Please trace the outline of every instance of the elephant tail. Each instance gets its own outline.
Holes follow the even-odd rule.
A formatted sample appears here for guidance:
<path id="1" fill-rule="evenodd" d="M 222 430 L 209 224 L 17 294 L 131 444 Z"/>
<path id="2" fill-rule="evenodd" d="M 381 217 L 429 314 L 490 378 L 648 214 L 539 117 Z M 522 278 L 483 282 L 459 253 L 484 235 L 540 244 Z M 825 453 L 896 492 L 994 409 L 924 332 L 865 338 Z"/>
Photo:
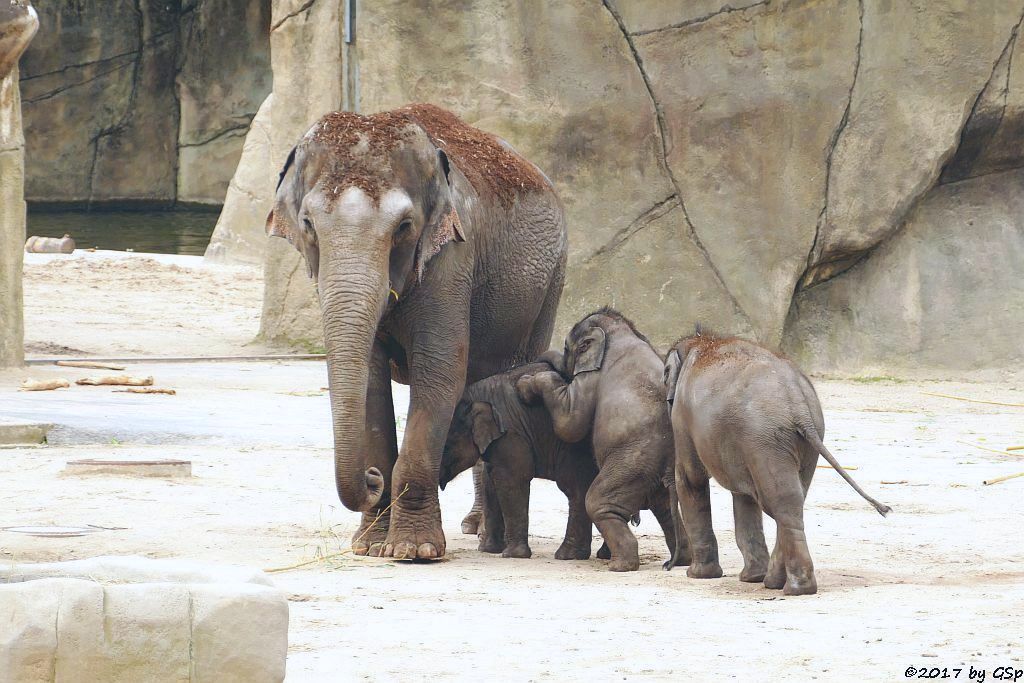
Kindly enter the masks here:
<path id="1" fill-rule="evenodd" d="M 873 506 L 884 518 L 893 508 L 881 503 L 866 493 L 854 480 L 824 445 L 815 428 L 811 427 L 799 428 L 799 431 L 803 437 L 850 485 L 853 489 Z"/>

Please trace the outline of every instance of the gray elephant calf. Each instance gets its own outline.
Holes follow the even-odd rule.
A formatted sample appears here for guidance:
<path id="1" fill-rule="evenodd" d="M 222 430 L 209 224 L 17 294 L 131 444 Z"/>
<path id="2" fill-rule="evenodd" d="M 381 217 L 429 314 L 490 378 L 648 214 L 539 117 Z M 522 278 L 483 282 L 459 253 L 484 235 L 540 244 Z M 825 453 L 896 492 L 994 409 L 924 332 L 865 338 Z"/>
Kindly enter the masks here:
<path id="1" fill-rule="evenodd" d="M 521 376 L 553 370 L 549 362 L 534 362 L 478 381 L 468 387 L 455 410 L 442 458 L 439 482 L 442 488 L 457 475 L 482 459 L 484 463 L 484 527 L 479 548 L 483 552 L 500 553 L 505 557 L 528 558 L 532 553 L 528 541 L 528 524 L 530 485 L 533 478 L 553 480 L 568 498 L 569 512 L 565 538 L 555 555 L 556 559 L 587 559 L 591 556 L 592 524 L 585 507 L 585 496 L 598 471 L 588 444 L 567 443 L 556 437 L 548 412 L 541 406 L 527 406 L 516 395 L 515 384 Z M 607 548 L 602 548 L 598 555 L 607 557 Z"/>
<path id="2" fill-rule="evenodd" d="M 516 383 L 520 397 L 528 403 L 542 400 L 553 420 L 555 433 L 566 442 L 585 442 L 592 448 L 600 471 L 586 495 L 586 510 L 611 549 L 612 571 L 630 571 L 639 569 L 638 543 L 626 524 L 642 508 L 651 508 L 662 527 L 671 555 L 664 568 L 690 563 L 685 534 L 679 518 L 672 477 L 673 445 L 670 420 L 661 385 L 663 360 L 627 318 L 611 308 L 602 308 L 576 324 L 566 339 L 563 363 L 566 380 L 558 371 L 525 375 Z"/>
<path id="3" fill-rule="evenodd" d="M 884 516 L 891 510 L 866 494 L 849 476 L 823 444 L 824 422 L 816 392 L 807 377 L 791 362 L 750 341 L 719 337 L 698 330 L 696 335 L 680 339 L 669 352 L 664 371 L 675 441 L 677 490 L 694 560 L 687 575 L 697 578 L 716 578 L 722 575 L 715 536 L 711 524 L 709 473 L 722 486 L 732 492 L 737 543 L 745 561 L 740 581 L 763 582 L 767 588 L 782 588 L 786 595 L 814 594 L 817 589 L 804 529 L 803 505 L 820 453 L 852 487 Z M 775 547 L 769 560 L 762 527 L 762 511 L 774 519 L 778 527 Z"/>

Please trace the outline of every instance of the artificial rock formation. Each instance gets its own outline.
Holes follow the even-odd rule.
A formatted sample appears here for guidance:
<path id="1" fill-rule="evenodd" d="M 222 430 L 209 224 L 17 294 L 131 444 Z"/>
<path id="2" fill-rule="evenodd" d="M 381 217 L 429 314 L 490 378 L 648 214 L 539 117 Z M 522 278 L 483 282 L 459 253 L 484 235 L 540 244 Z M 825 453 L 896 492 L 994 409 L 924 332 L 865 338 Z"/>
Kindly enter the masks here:
<path id="1" fill-rule="evenodd" d="M 221 204 L 239 158 L 246 130 L 270 88 L 268 31 L 270 0 L 110 0 L 106 3 L 59 0 L 40 6 L 41 36 L 26 54 L 21 75 L 29 157 L 26 186 L 30 202 L 136 202 Z"/>
<path id="2" fill-rule="evenodd" d="M 814 371 L 957 371 L 982 367 L 1015 368 L 1024 357 L 1023 345 L 1012 330 L 1024 322 L 1021 308 L 1007 298 L 1015 289 L 1012 274 L 1023 267 L 1024 215 L 1014 209 L 1021 191 L 1015 169 L 1024 165 L 1024 59 L 1015 59 L 1024 0 L 900 2 L 881 0 L 694 0 L 569 0 L 526 7 L 511 0 L 475 0 L 442 9 L 389 0 L 360 4 L 355 44 L 344 45 L 343 0 L 290 1 L 274 9 L 272 40 L 275 99 L 271 134 L 276 165 L 309 124 L 334 107 L 372 112 L 414 101 L 432 101 L 505 138 L 549 174 L 566 204 L 571 242 L 569 273 L 555 337 L 581 315 L 605 303 L 619 306 L 662 346 L 697 321 L 783 347 Z M 270 240 L 263 332 L 270 340 L 315 340 L 320 334 L 315 302 L 298 255 L 281 240 Z M 950 355 L 952 325 L 986 329 L 986 341 Z M 983 260 L 982 249 L 1000 253 Z"/>
<path id="3" fill-rule="evenodd" d="M 277 682 L 284 679 L 287 648 L 288 605 L 285 597 L 258 571 L 172 560 L 154 560 L 138 557 L 98 557 L 87 560 L 36 565 L 16 565 L 0 568 L 0 612 L 5 616 L 0 635 L 0 679 L 15 681 L 74 681 L 78 683 L 104 683 L 148 681 Z"/>
<path id="4" fill-rule="evenodd" d="M 205 254 L 206 258 L 215 262 L 252 263 L 263 264 L 267 243 L 264 224 L 273 202 L 272 189 L 276 183 L 277 174 L 271 157 L 270 116 L 273 99 L 271 94 L 261 105 L 246 134 L 242 154 L 235 173 L 230 182 L 216 226 Z"/>
<path id="5" fill-rule="evenodd" d="M 22 133 L 21 109 L 18 81 L 18 61 L 38 29 L 38 18 L 31 4 L 22 0 L 0 0 L 0 367 L 21 364 L 23 359 L 23 328 L 22 283 L 23 246 L 25 239 L 24 165 L 24 141 Z"/>

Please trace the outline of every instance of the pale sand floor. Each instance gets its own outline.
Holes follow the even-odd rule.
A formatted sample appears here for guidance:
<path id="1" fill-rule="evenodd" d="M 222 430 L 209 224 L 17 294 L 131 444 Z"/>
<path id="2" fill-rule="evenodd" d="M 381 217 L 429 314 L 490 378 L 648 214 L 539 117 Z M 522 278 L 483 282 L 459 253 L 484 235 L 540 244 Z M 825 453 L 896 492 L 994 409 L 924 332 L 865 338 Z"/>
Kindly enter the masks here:
<path id="1" fill-rule="evenodd" d="M 558 562 L 551 558 L 564 530 L 566 501 L 550 482 L 535 482 L 531 504 L 531 560 L 506 560 L 476 552 L 476 540 L 457 532 L 472 497 L 469 476 L 462 475 L 441 496 L 449 552 L 446 561 L 421 566 L 345 556 L 334 563 L 278 574 L 274 579 L 291 597 L 289 681 L 315 681 L 437 676 L 441 679 L 548 680 L 716 680 L 736 676 L 746 680 L 898 680 L 909 667 L 985 667 L 1023 663 L 1021 617 L 1024 612 L 1024 547 L 1021 530 L 1024 477 L 985 487 L 984 479 L 1024 470 L 1024 459 L 973 448 L 962 441 L 997 449 L 1024 444 L 1024 408 L 983 405 L 925 396 L 922 390 L 1024 404 L 1024 390 L 1008 384 L 849 382 L 816 380 L 826 414 L 827 443 L 865 489 L 896 510 L 882 519 L 833 472 L 818 470 L 805 515 L 820 588 L 817 596 L 793 598 L 736 580 L 742 562 L 734 543 L 730 497 L 718 487 L 713 490 L 714 518 L 726 577 L 702 582 L 659 569 L 666 549 L 649 514 L 637 530 L 644 564 L 638 573 L 613 574 L 601 560 Z M 21 378 L 89 375 L 46 366 L 0 373 L 0 415 L 59 423 L 49 447 L 0 450 L 0 525 L 90 524 L 123 528 L 70 539 L 41 539 L 0 531 L 0 560 L 44 561 L 123 552 L 280 568 L 312 557 L 318 545 L 333 553 L 344 548 L 358 517 L 340 506 L 333 488 L 325 372 L 319 362 L 133 366 L 179 392 L 177 396 L 138 396 L 90 386 L 30 395 L 14 391 Z M 30 270 L 26 283 L 27 307 L 29 340 L 101 352 L 188 353 L 199 340 L 219 353 L 252 353 L 246 345 L 258 326 L 260 280 L 256 271 L 150 267 L 147 277 L 66 265 L 50 271 L 75 280 L 55 292 Z M 67 459 L 110 456 L 183 457 L 194 462 L 194 476 L 188 480 L 61 476 Z M 407 390 L 396 386 L 396 404 L 405 405 Z"/>

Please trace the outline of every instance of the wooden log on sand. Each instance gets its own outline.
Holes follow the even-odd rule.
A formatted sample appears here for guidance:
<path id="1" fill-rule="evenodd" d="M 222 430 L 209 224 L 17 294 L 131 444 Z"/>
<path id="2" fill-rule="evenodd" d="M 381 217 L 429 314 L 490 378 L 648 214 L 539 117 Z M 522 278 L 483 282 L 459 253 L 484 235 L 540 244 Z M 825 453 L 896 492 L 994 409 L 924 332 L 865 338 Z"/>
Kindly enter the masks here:
<path id="1" fill-rule="evenodd" d="M 116 376 L 90 377 L 76 380 L 76 384 L 81 385 L 99 386 L 102 385 L 127 386 L 151 386 L 154 380 L 152 376 L 142 377 L 136 377 L 128 375 L 114 375 Z"/>
<path id="2" fill-rule="evenodd" d="M 42 380 L 36 380 L 26 379 L 20 387 L 19 391 L 47 391 L 62 388 L 68 388 L 70 385 L 68 381 L 64 379 Z"/>
<path id="3" fill-rule="evenodd" d="M 55 362 L 55 365 L 65 367 L 69 367 L 93 369 L 105 369 L 119 371 L 125 370 L 125 366 L 91 361 L 76 361 L 72 360 L 66 361 L 60 360 Z"/>
<path id="4" fill-rule="evenodd" d="M 114 390 L 113 393 L 125 393 L 148 394 L 155 394 L 176 395 L 176 391 L 173 389 L 150 387 L 130 387 L 130 388 L 118 390 Z"/>

